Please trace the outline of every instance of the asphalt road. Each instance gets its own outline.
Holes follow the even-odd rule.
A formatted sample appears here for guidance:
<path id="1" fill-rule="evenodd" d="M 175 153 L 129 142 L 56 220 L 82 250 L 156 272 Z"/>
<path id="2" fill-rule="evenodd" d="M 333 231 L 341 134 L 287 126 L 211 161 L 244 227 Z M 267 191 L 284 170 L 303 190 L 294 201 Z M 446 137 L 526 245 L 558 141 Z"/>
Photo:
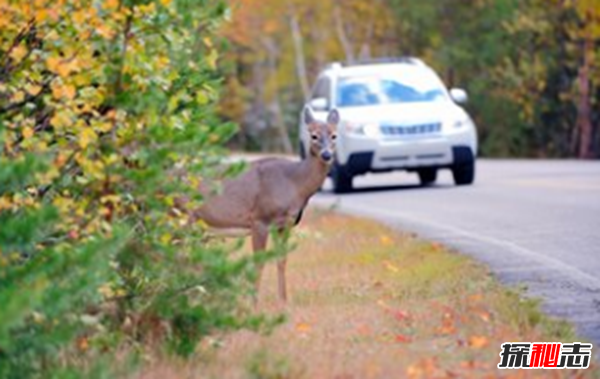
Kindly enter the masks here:
<path id="1" fill-rule="evenodd" d="M 526 286 L 528 295 L 542 298 L 545 311 L 549 314 L 565 318 L 573 322 L 581 334 L 596 343 L 600 343 L 600 162 L 555 161 L 479 160 L 477 168 L 476 184 L 468 187 L 455 187 L 448 170 L 440 172 L 436 186 L 420 189 L 416 176 L 400 172 L 363 176 L 355 179 L 356 192 L 350 194 L 337 196 L 332 193 L 330 183 L 326 183 L 323 191 L 312 199 L 310 203 L 324 206 L 334 206 L 344 212 L 374 218 L 431 240 L 438 241 L 489 265 L 492 271 L 504 284 Z"/>

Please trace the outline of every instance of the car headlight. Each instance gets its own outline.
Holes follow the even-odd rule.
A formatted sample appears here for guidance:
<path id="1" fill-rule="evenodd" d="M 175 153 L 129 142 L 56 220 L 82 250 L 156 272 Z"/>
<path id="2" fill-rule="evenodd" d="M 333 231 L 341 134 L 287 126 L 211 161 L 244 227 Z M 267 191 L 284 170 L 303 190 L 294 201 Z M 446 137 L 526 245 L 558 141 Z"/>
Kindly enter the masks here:
<path id="1" fill-rule="evenodd" d="M 344 132 L 351 134 L 363 135 L 372 137 L 376 136 L 380 134 L 380 128 L 378 124 L 372 123 L 361 123 L 347 122 L 343 122 L 343 128 Z"/>

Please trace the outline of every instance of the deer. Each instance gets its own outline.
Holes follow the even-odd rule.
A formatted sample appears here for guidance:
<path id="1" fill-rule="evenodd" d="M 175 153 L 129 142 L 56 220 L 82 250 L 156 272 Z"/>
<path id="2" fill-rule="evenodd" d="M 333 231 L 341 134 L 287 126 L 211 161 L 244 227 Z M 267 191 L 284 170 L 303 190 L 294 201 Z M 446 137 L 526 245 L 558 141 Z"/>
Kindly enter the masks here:
<path id="1" fill-rule="evenodd" d="M 334 109 L 329 112 L 325 122 L 316 120 L 310 108 L 306 107 L 302 113 L 310 138 L 308 153 L 305 159 L 300 161 L 293 161 L 283 158 L 264 158 L 251 163 L 248 169 L 239 176 L 224 181 L 219 193 L 210 195 L 205 192 L 203 202 L 194 213 L 194 219 L 200 219 L 210 228 L 218 232 L 227 230 L 246 231 L 251 235 L 253 253 L 265 251 L 271 229 L 281 234 L 295 226 L 301 221 L 303 211 L 311 197 L 319 190 L 327 176 L 334 158 L 337 128 L 340 118 L 338 111 Z M 286 273 L 287 256 L 277 260 L 278 296 L 283 303 L 287 303 Z M 256 299 L 259 293 L 263 265 L 258 265 L 256 280 Z"/>

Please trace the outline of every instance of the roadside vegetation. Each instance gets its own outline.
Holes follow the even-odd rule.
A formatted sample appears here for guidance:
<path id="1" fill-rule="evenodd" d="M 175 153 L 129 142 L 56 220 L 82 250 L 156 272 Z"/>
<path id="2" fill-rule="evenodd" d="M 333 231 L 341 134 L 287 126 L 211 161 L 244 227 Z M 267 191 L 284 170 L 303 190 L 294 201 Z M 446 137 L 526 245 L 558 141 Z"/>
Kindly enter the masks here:
<path id="1" fill-rule="evenodd" d="M 204 345 L 194 361 L 183 361 L 165 357 L 155 357 L 133 378 L 156 379 L 179 378 L 491 378 L 501 377 L 522 378 L 600 378 L 600 371 L 594 362 L 588 370 L 515 370 L 500 372 L 497 368 L 502 343 L 509 341 L 580 341 L 568 323 L 543 316 L 537 301 L 524 299 L 519 291 L 503 288 L 485 267 L 434 242 L 426 242 L 398 232 L 371 221 L 344 216 L 328 211 L 316 210 L 308 213 L 295 238 L 296 248 L 289 256 L 288 271 L 290 303 L 283 308 L 277 298 L 275 269 L 269 266 L 265 271 L 259 308 L 269 312 L 284 312 L 288 318 L 286 323 L 267 335 L 239 332 L 215 337 L 211 345 Z"/>
<path id="2" fill-rule="evenodd" d="M 216 330 L 268 327 L 271 323 L 250 311 L 247 303 L 253 276 L 256 257 L 231 258 L 230 249 L 203 243 L 202 225 L 188 225 L 186 216 L 172 207 L 179 196 L 188 195 L 190 208 L 198 204 L 197 183 L 212 176 L 223 149 L 222 144 L 235 130 L 234 125 L 221 122 L 214 114 L 220 81 L 216 63 L 224 42 L 215 34 L 228 8 L 220 1 L 63 0 L 59 1 L 0 1 L 0 378 L 52 378 L 113 376 L 127 372 L 150 345 L 180 356 L 189 356 L 202 339 Z M 105 364 L 117 358 L 121 365 Z"/>

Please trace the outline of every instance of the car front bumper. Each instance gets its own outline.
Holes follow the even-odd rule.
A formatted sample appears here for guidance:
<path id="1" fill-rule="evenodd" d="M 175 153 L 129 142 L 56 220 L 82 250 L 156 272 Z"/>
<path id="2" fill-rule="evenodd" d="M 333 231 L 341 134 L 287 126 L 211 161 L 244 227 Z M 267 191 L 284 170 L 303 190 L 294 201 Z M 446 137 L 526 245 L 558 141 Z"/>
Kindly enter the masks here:
<path id="1" fill-rule="evenodd" d="M 337 148 L 337 159 L 339 164 L 346 167 L 355 175 L 370 172 L 410 169 L 417 169 L 421 167 L 447 167 L 457 164 L 462 164 L 466 160 L 473 160 L 476 153 L 476 138 L 473 132 L 467 131 L 431 137 L 424 137 L 407 139 L 378 139 L 361 136 L 346 135 Z"/>

